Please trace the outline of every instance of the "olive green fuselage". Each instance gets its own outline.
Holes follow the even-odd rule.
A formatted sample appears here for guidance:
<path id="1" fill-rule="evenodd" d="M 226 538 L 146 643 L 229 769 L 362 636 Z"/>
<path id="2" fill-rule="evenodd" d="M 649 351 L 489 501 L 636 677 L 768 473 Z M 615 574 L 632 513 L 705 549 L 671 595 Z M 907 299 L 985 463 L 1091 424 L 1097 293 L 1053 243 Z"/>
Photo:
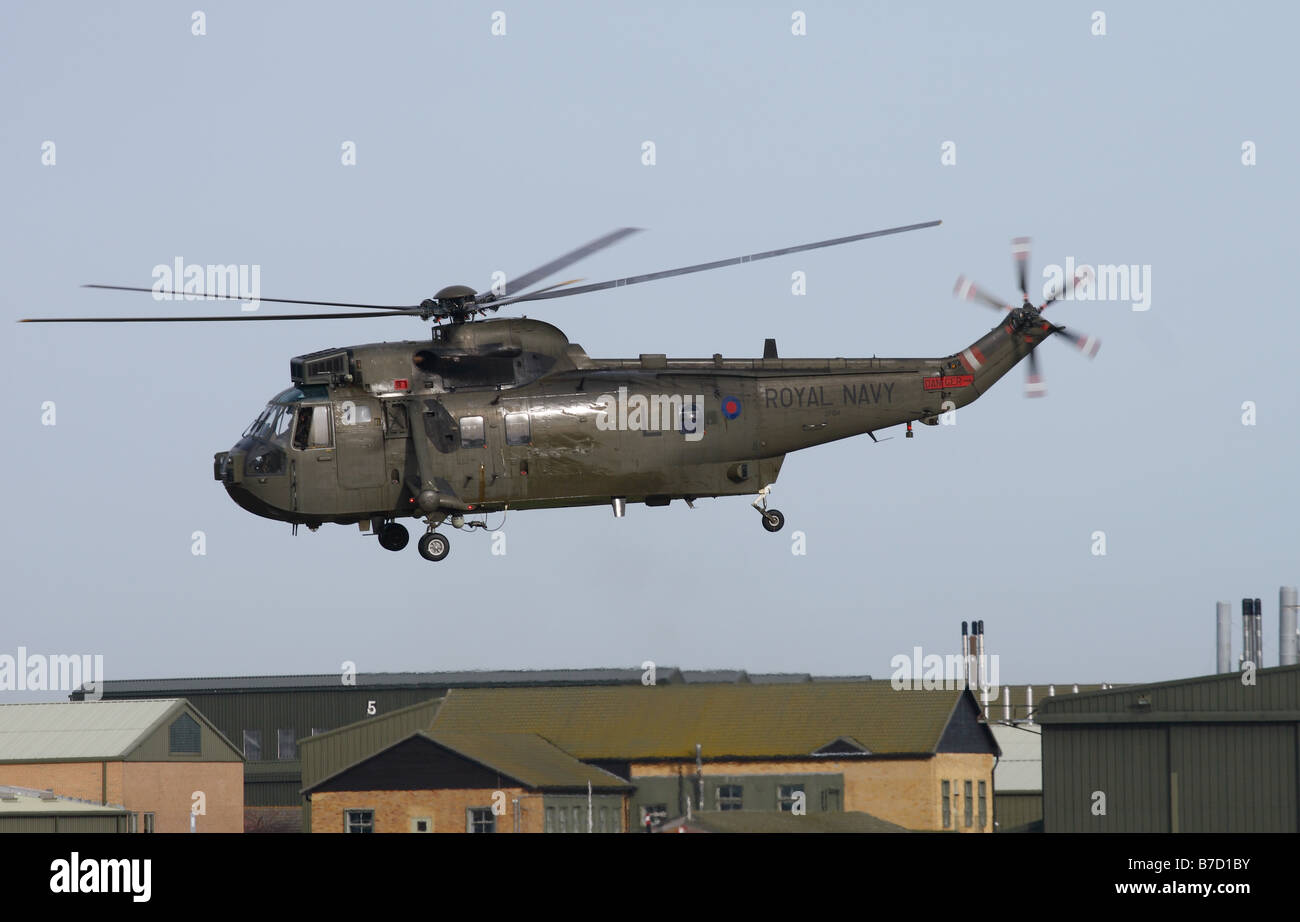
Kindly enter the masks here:
<path id="1" fill-rule="evenodd" d="M 241 506 L 264 517 L 311 526 L 521 509 L 605 504 L 616 498 L 656 505 L 679 499 L 754 494 L 774 483 L 786 453 L 915 421 L 934 423 L 940 415 L 973 402 L 1050 333 L 1049 326 L 1016 323 L 1012 316 L 963 352 L 940 358 L 674 359 L 648 354 L 635 359 L 591 359 L 552 325 L 523 319 L 481 321 L 441 329 L 433 341 L 370 344 L 294 359 L 295 387 L 278 396 L 233 450 L 217 454 L 215 474 Z"/>

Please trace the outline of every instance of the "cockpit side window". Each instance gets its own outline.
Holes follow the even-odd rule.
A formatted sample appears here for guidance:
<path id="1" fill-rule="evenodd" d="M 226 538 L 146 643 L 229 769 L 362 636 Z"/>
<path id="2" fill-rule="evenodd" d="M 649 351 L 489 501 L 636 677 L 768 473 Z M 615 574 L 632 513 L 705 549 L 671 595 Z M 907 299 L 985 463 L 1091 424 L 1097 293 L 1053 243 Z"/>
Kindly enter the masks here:
<path id="1" fill-rule="evenodd" d="M 299 407 L 297 424 L 294 429 L 293 448 L 300 450 L 328 448 L 332 447 L 329 407 L 308 405 Z"/>

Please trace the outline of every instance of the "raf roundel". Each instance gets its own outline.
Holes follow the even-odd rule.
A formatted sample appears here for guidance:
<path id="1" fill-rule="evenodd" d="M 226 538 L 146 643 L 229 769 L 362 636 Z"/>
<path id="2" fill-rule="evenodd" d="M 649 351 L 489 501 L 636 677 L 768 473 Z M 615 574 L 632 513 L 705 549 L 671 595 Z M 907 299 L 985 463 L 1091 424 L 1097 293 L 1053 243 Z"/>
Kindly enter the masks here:
<path id="1" fill-rule="evenodd" d="M 722 410 L 725 417 L 730 420 L 735 419 L 741 414 L 741 403 L 735 396 L 727 396 L 722 401 Z"/>

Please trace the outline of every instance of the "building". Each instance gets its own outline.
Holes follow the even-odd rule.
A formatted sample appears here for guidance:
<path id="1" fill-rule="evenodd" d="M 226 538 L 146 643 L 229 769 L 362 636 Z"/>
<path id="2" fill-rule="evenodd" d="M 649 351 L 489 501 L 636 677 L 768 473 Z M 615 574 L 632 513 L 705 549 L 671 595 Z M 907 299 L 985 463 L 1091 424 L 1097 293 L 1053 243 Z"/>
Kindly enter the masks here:
<path id="1" fill-rule="evenodd" d="M 990 723 L 990 729 L 998 743 L 1001 753 L 994 771 L 995 832 L 1042 832 L 1042 727 L 1026 720 L 1016 723 Z"/>
<path id="2" fill-rule="evenodd" d="M 627 782 L 595 766 L 578 761 L 535 734 L 454 733 L 416 732 L 315 784 L 304 792 L 311 800 L 314 818 L 312 832 L 623 832 L 627 797 L 632 788 Z"/>
<path id="3" fill-rule="evenodd" d="M 832 813 L 817 813 L 800 816 L 785 812 L 703 811 L 665 823 L 655 831 L 662 833 L 896 833 L 909 831 L 902 827 L 879 819 L 868 814 L 852 812 Z"/>
<path id="4" fill-rule="evenodd" d="M 238 832 L 243 830 L 243 762 L 239 751 L 189 703 L 182 699 L 119 702 L 97 701 L 0 705 L 0 785 L 47 791 L 58 797 L 118 808 L 129 814 L 129 830 L 145 832 L 189 832 L 191 811 L 197 803 L 203 812 L 195 819 L 198 830 L 208 832 Z"/>
<path id="5" fill-rule="evenodd" d="M 244 758 L 246 832 L 293 832 L 303 830 L 301 790 L 305 783 L 299 751 L 301 741 L 354 722 L 381 716 L 445 695 L 449 690 L 470 688 L 640 685 L 648 673 L 639 669 L 606 669 L 374 673 L 175 679 L 111 680 L 102 683 L 102 700 L 112 701 L 184 697 L 243 752 Z M 724 682 L 745 684 L 813 683 L 824 680 L 807 674 L 749 674 L 742 670 L 693 671 L 661 666 L 652 677 L 657 685 Z M 70 698 L 83 701 L 85 693 L 78 690 Z"/>
<path id="6" fill-rule="evenodd" d="M 53 833 L 118 833 L 130 831 L 132 816 L 124 807 L 117 805 L 105 805 L 58 796 L 51 792 L 11 786 L 0 786 L 0 834 L 18 832 Z"/>
<path id="7" fill-rule="evenodd" d="M 638 829 L 701 810 L 801 813 L 865 813 L 909 830 L 992 831 L 992 771 L 999 749 L 968 690 L 894 690 L 888 681 L 808 682 L 801 683 L 454 689 L 441 698 L 303 742 L 303 773 L 307 828 L 338 828 L 346 822 L 336 801 L 322 814 L 321 782 L 421 733 L 433 740 L 538 736 L 578 763 L 597 768 L 628 784 L 621 829 Z M 442 776 L 429 756 L 423 791 L 457 791 L 455 775 Z M 580 808 L 579 832 L 588 825 Z M 476 759 L 491 768 L 492 758 Z"/>
<path id="8" fill-rule="evenodd" d="M 1252 673 L 1228 673 L 1051 698 L 1041 703 L 1036 718 L 1042 726 L 1044 831 L 1050 832 L 1297 832 L 1300 828 L 1300 665 L 1260 669 Z"/>

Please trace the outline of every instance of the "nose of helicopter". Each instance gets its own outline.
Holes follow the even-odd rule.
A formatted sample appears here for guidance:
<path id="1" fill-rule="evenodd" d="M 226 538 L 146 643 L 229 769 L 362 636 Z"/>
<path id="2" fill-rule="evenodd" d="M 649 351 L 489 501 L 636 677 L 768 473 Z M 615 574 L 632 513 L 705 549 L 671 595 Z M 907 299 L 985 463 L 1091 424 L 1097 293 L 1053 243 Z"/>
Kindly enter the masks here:
<path id="1" fill-rule="evenodd" d="M 256 478 L 251 482 L 244 479 L 246 452 L 235 449 L 214 454 L 214 479 L 224 485 L 231 498 L 243 509 L 259 516 L 283 521 L 286 517 L 283 512 L 261 495 L 265 491 L 259 487 L 266 486 L 267 477 Z"/>

